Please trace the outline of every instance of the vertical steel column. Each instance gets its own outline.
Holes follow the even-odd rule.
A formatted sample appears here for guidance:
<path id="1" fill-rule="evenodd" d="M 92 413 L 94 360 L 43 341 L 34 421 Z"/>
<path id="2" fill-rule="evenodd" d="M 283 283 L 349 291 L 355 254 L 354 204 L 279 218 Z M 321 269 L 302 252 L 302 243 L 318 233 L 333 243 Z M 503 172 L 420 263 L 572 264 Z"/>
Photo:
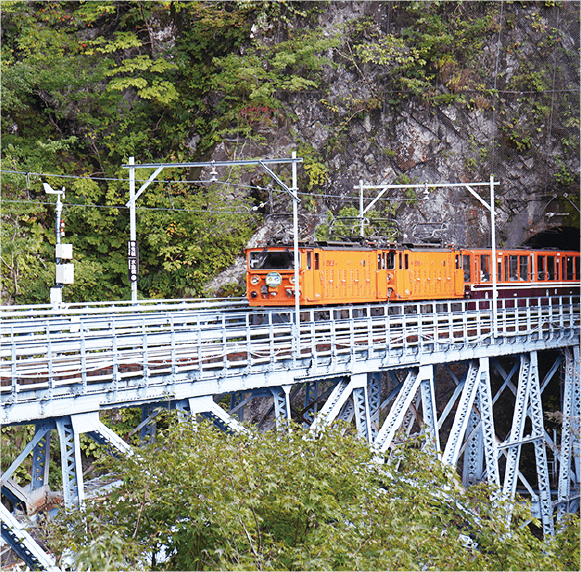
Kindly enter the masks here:
<path id="1" fill-rule="evenodd" d="M 83 479 L 79 438 L 79 434 L 74 429 L 71 416 L 67 416 L 56 419 L 56 424 L 60 439 L 61 455 L 61 462 L 63 489 L 63 495 L 65 506 L 68 510 L 75 505 L 82 506 L 84 501 Z"/>
<path id="2" fill-rule="evenodd" d="M 550 483 L 545 442 L 545 433 L 538 366 L 537 351 L 530 353 L 531 368 L 530 366 L 530 412 L 532 424 L 532 437 L 534 441 L 535 456 L 538 482 L 540 509 L 544 535 L 554 535 L 553 514 L 553 507 L 551 499 Z"/>
<path id="3" fill-rule="evenodd" d="M 362 387 L 357 387 L 353 389 L 353 403 L 355 415 L 356 426 L 359 436 L 366 440 L 367 442 L 371 442 L 371 431 L 370 412 L 367 388 L 367 383 Z M 366 374 L 358 374 L 364 376 L 366 379 Z"/>
<path id="4" fill-rule="evenodd" d="M 48 479 L 48 453 L 42 445 L 40 449 L 36 447 L 43 442 L 55 425 L 52 421 L 43 421 L 36 424 L 36 431 L 32 440 L 28 443 L 6 471 L 2 473 L 1 478 L 2 486 L 7 487 L 11 490 L 13 494 L 26 504 L 27 511 L 32 507 L 37 505 L 42 496 L 44 487 Z M 36 461 L 33 459 L 33 471 L 32 484 L 30 488 L 26 490 L 16 484 L 11 478 L 14 473 L 32 451 L 36 453 Z"/>
<path id="5" fill-rule="evenodd" d="M 274 398 L 275 418 L 277 431 L 286 428 L 291 418 L 291 411 L 289 395 L 290 386 L 283 386 L 279 387 L 269 388 Z"/>
<path id="6" fill-rule="evenodd" d="M 559 472 L 557 506 L 557 522 L 561 521 L 565 513 L 571 510 L 570 502 L 571 494 L 574 490 L 579 495 L 580 479 L 579 461 L 580 457 L 579 444 L 579 424 L 581 387 L 580 376 L 580 351 L 578 346 L 565 349 L 565 369 L 562 414 L 561 443 L 559 457 Z"/>
<path id="7" fill-rule="evenodd" d="M 484 463 L 481 418 L 473 407 L 470 412 L 467 429 L 468 439 L 464 453 L 462 482 L 465 487 L 482 481 Z"/>
<path id="8" fill-rule="evenodd" d="M 305 408 L 303 415 L 304 421 L 303 425 L 305 429 L 308 429 L 315 417 L 316 413 L 316 403 L 312 407 L 308 407 L 318 398 L 318 392 L 319 382 L 317 381 L 305 383 L 305 398 L 304 402 Z"/>
<path id="9" fill-rule="evenodd" d="M 156 426 L 155 415 L 151 416 L 159 405 L 159 404 L 146 403 L 141 406 L 142 413 L 141 417 L 140 444 L 149 444 L 154 441 L 156 432 Z"/>
<path id="10" fill-rule="evenodd" d="M 545 442 L 545 435 L 537 357 L 537 352 L 520 355 L 520 367 L 516 401 L 512 427 L 507 446 L 507 456 L 503 494 L 510 499 L 514 499 L 518 478 L 518 470 L 525 426 L 526 416 L 530 417 L 532 425 L 532 431 L 530 437 L 526 441 L 533 442 L 534 446 L 539 495 L 538 493 L 539 510 L 543 526 L 543 531 L 545 536 L 554 534 L 553 520 L 552 516 L 553 510 L 551 499 L 549 476 Z"/>
<path id="11" fill-rule="evenodd" d="M 236 408 L 235 415 L 239 422 L 243 422 L 244 406 L 240 404 L 242 403 L 244 396 L 244 392 L 240 391 L 231 393 L 230 406 L 230 412 Z"/>
<path id="12" fill-rule="evenodd" d="M 44 435 L 41 439 L 35 446 L 33 450 L 32 469 L 30 490 L 32 491 L 42 487 L 48 484 L 51 429 L 46 430 L 45 424 L 41 422 L 36 422 L 35 432 L 44 431 Z"/>
<path id="13" fill-rule="evenodd" d="M 518 469 L 522 440 L 524 432 L 526 411 L 529 398 L 529 391 L 530 387 L 529 380 L 530 360 L 521 354 L 520 361 L 519 378 L 513 416 L 513 420 L 508 441 L 505 445 L 507 447 L 505 475 L 503 488 L 503 492 L 506 497 L 513 499 L 516 492 Z"/>
<path id="14" fill-rule="evenodd" d="M 423 422 L 425 426 L 430 440 L 438 456 L 440 456 L 440 444 L 438 428 L 434 383 L 434 370 L 435 366 L 421 366 L 419 371 L 420 387 L 422 403 L 423 418 Z"/>
<path id="15" fill-rule="evenodd" d="M 481 422 L 480 433 L 481 439 L 484 446 L 484 454 L 486 462 L 486 471 L 488 483 L 493 486 L 500 487 L 500 480 L 498 462 L 498 449 L 494 424 L 493 411 L 493 405 L 490 378 L 490 365 L 489 358 L 482 358 L 480 361 L 480 370 L 478 390 L 478 404 L 480 411 Z"/>
<path id="16" fill-rule="evenodd" d="M 375 442 L 379 428 L 379 420 L 381 400 L 381 373 L 379 372 L 368 373 L 368 384 L 367 388 L 370 414 L 370 441 Z"/>

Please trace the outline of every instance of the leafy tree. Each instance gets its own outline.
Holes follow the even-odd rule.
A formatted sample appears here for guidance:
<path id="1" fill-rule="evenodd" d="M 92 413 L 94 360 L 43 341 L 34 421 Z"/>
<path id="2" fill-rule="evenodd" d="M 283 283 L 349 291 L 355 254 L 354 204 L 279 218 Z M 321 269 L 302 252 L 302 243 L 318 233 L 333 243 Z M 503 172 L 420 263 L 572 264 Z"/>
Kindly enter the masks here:
<path id="1" fill-rule="evenodd" d="M 436 461 L 431 453 L 413 444 L 397 449 L 392 463 L 376 464 L 373 451 L 345 427 L 329 428 L 315 439 L 296 427 L 285 433 L 223 435 L 207 424 L 171 423 L 156 443 L 123 460 L 111 462 L 107 468 L 124 482 L 106 501 L 89 502 L 86 510 L 72 513 L 52 527 L 52 542 L 60 551 L 71 550 L 77 554 L 77 569 L 147 569 L 192 570 L 196 569 L 247 570 L 372 570 L 376 569 L 551 570 L 579 569 L 577 521 L 575 517 L 554 543 L 538 540 L 524 524 L 531 518 L 529 509 L 522 505 L 509 528 L 502 503 L 489 501 L 491 491 L 484 486 L 462 489 L 455 470 Z"/>

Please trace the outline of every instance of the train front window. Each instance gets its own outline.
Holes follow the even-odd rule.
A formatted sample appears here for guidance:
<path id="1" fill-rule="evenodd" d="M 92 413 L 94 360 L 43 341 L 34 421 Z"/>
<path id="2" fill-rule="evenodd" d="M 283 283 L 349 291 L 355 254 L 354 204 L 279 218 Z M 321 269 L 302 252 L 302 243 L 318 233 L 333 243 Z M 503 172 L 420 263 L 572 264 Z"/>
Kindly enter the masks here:
<path id="1" fill-rule="evenodd" d="M 463 255 L 464 280 L 464 281 L 468 283 L 471 281 L 470 272 L 470 255 Z"/>
<path id="2" fill-rule="evenodd" d="M 566 279 L 569 280 L 573 280 L 575 279 L 574 274 L 574 259 L 571 255 L 566 258 L 566 264 L 567 272 Z"/>
<path id="3" fill-rule="evenodd" d="M 509 255 L 508 260 L 509 281 L 518 281 L 518 255 Z"/>
<path id="4" fill-rule="evenodd" d="M 538 256 L 537 258 L 537 262 L 538 280 L 542 281 L 546 279 L 545 262 L 545 257 L 543 256 Z"/>
<path id="5" fill-rule="evenodd" d="M 378 253 L 378 270 L 388 269 L 393 270 L 395 267 L 395 252 L 384 252 L 382 253 Z"/>
<path id="6" fill-rule="evenodd" d="M 288 249 L 281 251 L 270 251 L 266 250 L 260 251 L 254 251 L 249 253 L 249 268 L 252 270 L 269 270 L 294 269 L 294 254 Z M 299 254 L 299 268 L 300 266 L 300 252 Z"/>

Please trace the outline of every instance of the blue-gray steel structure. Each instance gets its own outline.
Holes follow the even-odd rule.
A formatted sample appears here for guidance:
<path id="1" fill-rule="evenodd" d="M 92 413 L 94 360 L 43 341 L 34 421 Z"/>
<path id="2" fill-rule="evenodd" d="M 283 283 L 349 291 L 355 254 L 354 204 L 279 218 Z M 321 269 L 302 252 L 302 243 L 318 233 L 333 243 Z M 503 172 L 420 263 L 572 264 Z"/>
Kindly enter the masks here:
<path id="1" fill-rule="evenodd" d="M 529 494 L 546 534 L 553 534 L 555 508 L 558 523 L 565 512 L 577 508 L 579 501 L 580 320 L 578 296 L 499 301 L 495 328 L 490 300 L 459 300 L 415 303 L 374 304 L 302 310 L 298 337 L 292 309 L 249 309 L 243 301 L 158 302 L 73 305 L 57 310 L 42 306 L 2 308 L 0 364 L 2 425 L 35 424 L 35 435 L 1 478 L 3 492 L 33 512 L 48 492 L 48 459 L 52 429 L 60 438 L 64 504 L 70 508 L 85 501 L 78 436 L 83 433 L 125 455 L 132 449 L 99 420 L 99 413 L 107 409 L 140 406 L 142 411 L 141 440 L 151 440 L 157 409 L 162 406 L 209 418 L 225 431 L 247 430 L 241 425 L 246 405 L 255 397 L 271 399 L 272 422 L 282 429 L 294 418 L 315 432 L 338 419 L 353 420 L 359 434 L 380 452 L 386 452 L 417 428 L 427 431 L 442 461 L 455 466 L 460 460 L 465 484 L 486 480 L 512 499 L 522 489 Z M 541 394 L 558 372 L 562 375 L 562 430 L 559 444 L 545 432 Z M 502 438 L 495 429 L 494 407 L 506 401 L 505 391 L 515 400 L 510 432 Z M 33 459 L 31 485 L 21 488 L 10 478 L 30 453 Z M 536 483 L 530 484 L 530 467 L 523 472 L 520 451 L 531 443 L 534 449 Z M 537 352 L 556 350 L 557 356 L 541 380 Z M 455 389 L 447 400 L 437 399 L 439 379 L 445 373 L 451 378 Z M 3 517 L 2 535 L 21 549 L 28 541 L 15 533 Z M 551 492 L 548 453 L 557 469 L 557 489 Z M 215 401 L 227 393 L 230 397 L 230 412 Z M 503 382 L 493 394 L 491 382 L 493 374 Z"/>

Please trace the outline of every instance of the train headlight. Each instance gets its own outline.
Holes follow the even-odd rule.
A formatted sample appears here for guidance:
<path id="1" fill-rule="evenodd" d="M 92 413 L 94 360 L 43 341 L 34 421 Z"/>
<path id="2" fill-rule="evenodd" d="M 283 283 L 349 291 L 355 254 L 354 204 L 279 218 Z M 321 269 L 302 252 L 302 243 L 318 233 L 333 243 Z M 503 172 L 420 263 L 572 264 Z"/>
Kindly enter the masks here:
<path id="1" fill-rule="evenodd" d="M 294 275 L 290 277 L 289 281 L 291 284 L 295 284 L 295 279 Z"/>
<path id="2" fill-rule="evenodd" d="M 260 281 L 260 277 L 256 275 L 253 275 L 250 280 L 252 285 L 257 285 Z"/>
<path id="3" fill-rule="evenodd" d="M 271 272 L 267 274 L 266 279 L 265 281 L 267 286 L 272 287 L 277 287 L 281 285 L 282 283 L 282 277 L 280 273 L 276 272 Z"/>

